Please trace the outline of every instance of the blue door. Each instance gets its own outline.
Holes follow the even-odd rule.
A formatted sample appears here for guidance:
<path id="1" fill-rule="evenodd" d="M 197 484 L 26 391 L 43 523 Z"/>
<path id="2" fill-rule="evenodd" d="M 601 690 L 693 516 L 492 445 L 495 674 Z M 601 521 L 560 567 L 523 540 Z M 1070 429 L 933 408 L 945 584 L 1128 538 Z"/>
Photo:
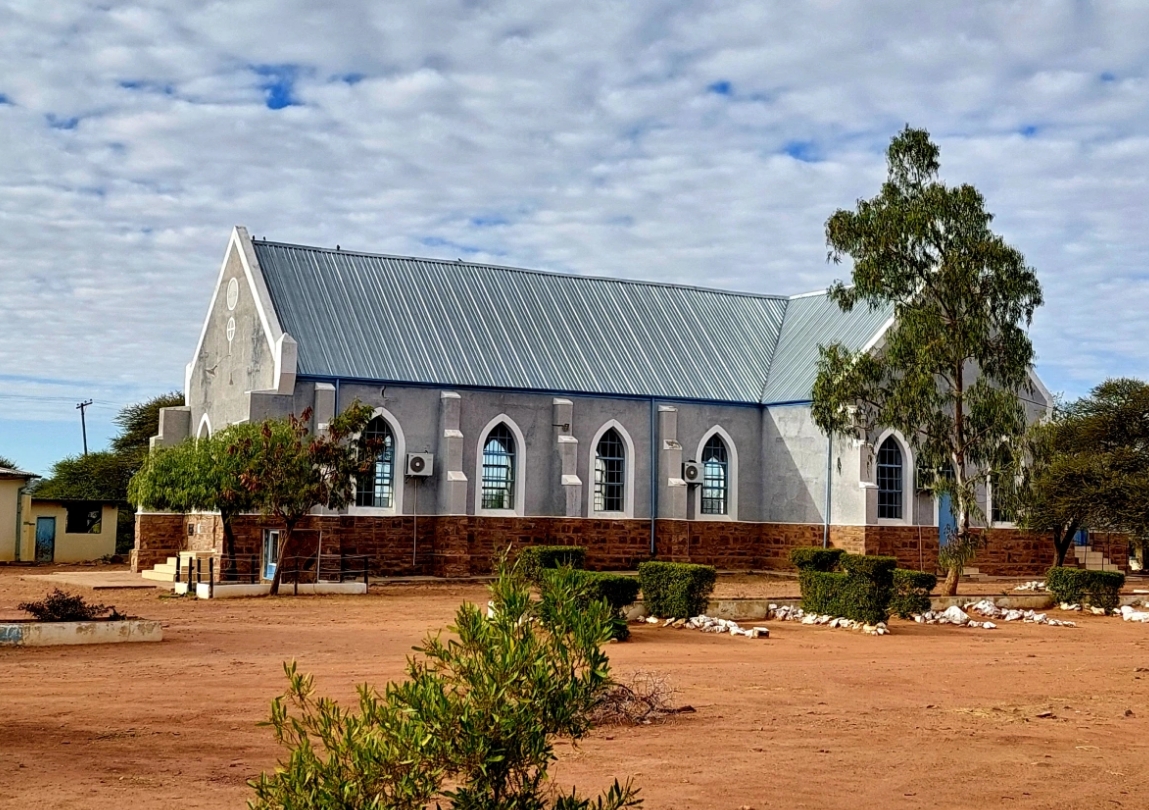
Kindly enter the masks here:
<path id="1" fill-rule="evenodd" d="M 1075 534 L 1074 539 L 1075 545 L 1084 547 L 1089 545 L 1089 537 L 1087 529 L 1081 529 Z"/>
<path id="2" fill-rule="evenodd" d="M 946 546 L 950 539 L 956 535 L 957 531 L 956 517 L 953 512 L 951 495 L 944 493 L 938 496 L 938 516 L 939 546 Z"/>
<path id="3" fill-rule="evenodd" d="M 39 563 L 51 563 L 54 559 L 54 547 L 56 531 L 56 517 L 37 517 L 36 523 L 35 546 L 35 561 Z"/>
<path id="4" fill-rule="evenodd" d="M 278 530 L 265 530 L 264 534 L 263 549 L 263 579 L 270 580 L 274 578 L 276 570 L 279 553 L 279 548 L 280 534 Z"/>

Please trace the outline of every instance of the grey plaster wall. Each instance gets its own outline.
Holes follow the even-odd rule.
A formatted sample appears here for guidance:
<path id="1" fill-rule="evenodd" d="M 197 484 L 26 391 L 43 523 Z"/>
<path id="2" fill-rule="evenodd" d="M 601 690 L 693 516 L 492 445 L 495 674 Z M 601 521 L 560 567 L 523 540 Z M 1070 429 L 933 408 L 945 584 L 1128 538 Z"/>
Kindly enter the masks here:
<path id="1" fill-rule="evenodd" d="M 763 417 L 763 446 L 764 462 L 761 482 L 763 519 L 773 522 L 796 523 L 819 523 L 824 521 L 828 440 L 814 424 L 808 405 L 793 405 L 768 408 Z"/>
<path id="2" fill-rule="evenodd" d="M 198 436 L 203 415 L 207 415 L 213 430 L 219 430 L 229 424 L 246 420 L 250 417 L 250 400 L 247 392 L 274 389 L 274 356 L 261 322 L 251 289 L 243 270 L 238 254 L 233 249 L 226 261 L 222 281 L 215 292 L 207 320 L 207 327 L 200 353 L 194 358 L 185 399 L 191 410 L 191 435 Z M 228 281 L 233 278 L 238 279 L 239 296 L 234 311 L 229 311 L 226 300 Z M 228 322 L 232 317 L 236 323 L 232 340 L 227 338 Z"/>

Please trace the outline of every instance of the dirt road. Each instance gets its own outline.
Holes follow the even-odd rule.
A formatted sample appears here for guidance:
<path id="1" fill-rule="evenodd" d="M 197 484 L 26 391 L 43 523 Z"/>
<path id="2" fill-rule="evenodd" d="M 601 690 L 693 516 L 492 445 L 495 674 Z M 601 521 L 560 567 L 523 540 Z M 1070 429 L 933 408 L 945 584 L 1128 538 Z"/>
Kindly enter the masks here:
<path id="1" fill-rule="evenodd" d="M 1149 670 L 1149 626 L 1079 615 L 1079 628 L 1005 625 L 993 632 L 892 622 L 893 635 L 879 638 L 824 628 L 772 623 L 772 639 L 761 641 L 639 626 L 630 642 L 609 647 L 616 674 L 649 669 L 669 676 L 681 701 L 698 709 L 665 725 L 598 729 L 575 750 L 561 745 L 556 780 L 592 790 L 633 775 L 649 808 L 1050 808 L 1149 807 Z M 482 586 L 397 586 L 372 591 L 369 597 L 317 597 L 202 602 L 162 598 L 154 591 L 100 591 L 94 598 L 166 623 L 164 643 L 0 651 L 0 808 L 242 808 L 250 795 L 245 780 L 274 765 L 278 753 L 267 730 L 256 726 L 283 685 L 282 661 L 293 658 L 333 697 L 351 698 L 355 684 L 398 677 L 410 648 L 428 631 L 448 624 L 460 600 L 486 600 Z M 23 581 L 12 568 L 0 570 L 0 617 L 14 616 L 16 602 L 44 594 L 44 583 Z"/>

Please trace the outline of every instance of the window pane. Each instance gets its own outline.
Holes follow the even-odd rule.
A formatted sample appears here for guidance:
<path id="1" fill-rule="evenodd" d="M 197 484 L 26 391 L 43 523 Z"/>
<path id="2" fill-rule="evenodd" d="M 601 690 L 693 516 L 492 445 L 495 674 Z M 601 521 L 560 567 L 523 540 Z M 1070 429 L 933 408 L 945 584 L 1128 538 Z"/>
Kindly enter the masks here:
<path id="1" fill-rule="evenodd" d="M 594 503 L 595 511 L 621 512 L 624 508 L 625 468 L 625 447 L 619 434 L 612 428 L 605 433 L 600 440 L 596 449 Z"/>
<path id="2" fill-rule="evenodd" d="M 701 460 L 704 472 L 701 496 L 701 514 L 724 515 L 728 514 L 729 466 L 727 447 L 721 438 L 716 435 L 710 438 L 704 447 Z"/>
<path id="3" fill-rule="evenodd" d="M 482 509 L 514 509 L 515 454 L 516 450 L 513 436 L 506 424 L 499 424 L 489 433 L 484 447 L 481 504 Z"/>
<path id="4" fill-rule="evenodd" d="M 903 515 L 903 462 L 901 450 L 896 441 L 892 437 L 886 439 L 879 449 L 877 462 L 876 475 L 878 490 L 878 517 L 884 519 L 901 519 Z"/>
<path id="5" fill-rule="evenodd" d="M 388 424 L 382 417 L 375 417 L 368 424 L 363 433 L 364 440 L 375 442 L 378 449 L 374 463 L 366 474 L 361 475 L 357 481 L 356 494 L 356 505 L 361 506 L 391 508 L 394 504 L 394 436 Z"/>

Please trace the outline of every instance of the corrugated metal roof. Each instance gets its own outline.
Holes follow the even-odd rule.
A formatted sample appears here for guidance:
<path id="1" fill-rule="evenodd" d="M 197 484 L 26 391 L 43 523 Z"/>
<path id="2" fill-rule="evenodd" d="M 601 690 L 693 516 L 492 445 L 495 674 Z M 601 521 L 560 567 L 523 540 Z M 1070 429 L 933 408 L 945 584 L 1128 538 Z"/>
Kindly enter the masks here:
<path id="1" fill-rule="evenodd" d="M 807 334 L 784 327 L 788 306 L 806 300 L 643 282 L 550 273 L 462 262 L 365 254 L 260 241 L 252 243 L 283 329 L 298 342 L 298 374 L 457 386 L 489 387 L 756 403 L 774 387 L 770 368 L 780 336 Z M 804 378 L 793 372 L 779 389 L 792 393 Z M 805 355 L 795 345 L 785 352 L 788 364 L 795 364 Z M 853 325 L 843 331 L 852 336 L 861 326 L 856 317 L 837 313 Z M 815 338 L 809 378 L 811 383 L 818 342 Z"/>
<path id="2" fill-rule="evenodd" d="M 855 306 L 851 312 L 844 312 L 825 294 L 795 296 L 789 300 L 782 329 L 773 358 L 767 386 L 763 394 L 763 401 L 769 403 L 808 400 L 816 377 L 820 346 L 839 342 L 852 352 L 862 349 L 878 334 L 893 314 L 892 306 L 871 311 L 865 303 Z"/>

